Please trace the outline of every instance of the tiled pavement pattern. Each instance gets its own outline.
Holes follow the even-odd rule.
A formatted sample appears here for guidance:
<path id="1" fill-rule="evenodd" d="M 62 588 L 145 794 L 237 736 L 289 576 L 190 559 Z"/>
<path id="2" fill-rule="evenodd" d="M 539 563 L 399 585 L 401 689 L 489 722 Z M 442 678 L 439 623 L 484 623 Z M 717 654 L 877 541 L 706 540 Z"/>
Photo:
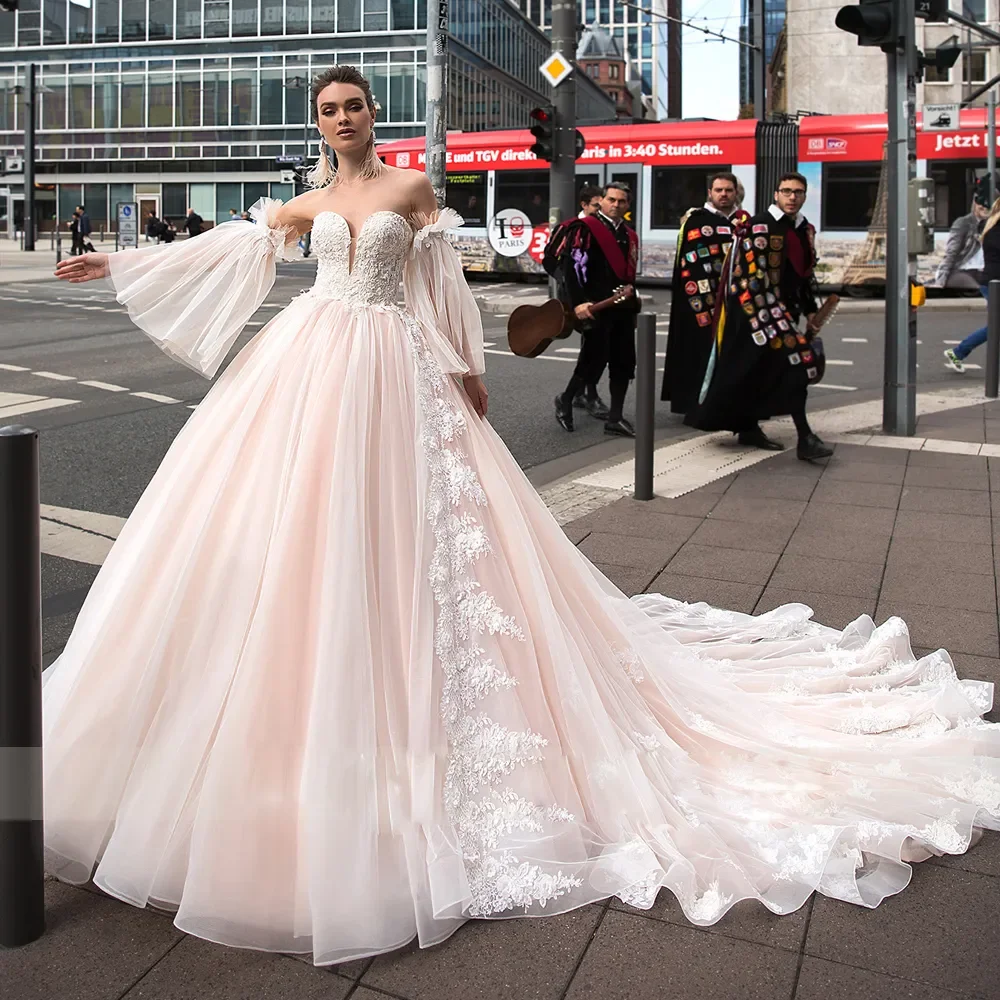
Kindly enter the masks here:
<path id="1" fill-rule="evenodd" d="M 740 903 L 714 928 L 688 926 L 670 894 L 662 893 L 652 911 L 640 912 L 618 903 L 588 906 L 562 917 L 469 923 L 443 945 L 424 951 L 409 947 L 389 956 L 316 970 L 305 960 L 223 948 L 180 934 L 166 915 L 138 910 L 89 890 L 47 883 L 49 930 L 35 945 L 0 953 L 0 995 L 11 1000 L 333 1000 L 659 1000 L 984 1000 L 1000 996 L 1000 836 L 989 834 L 965 856 L 934 859 L 916 866 L 910 887 L 872 911 L 816 896 L 795 914 L 778 918 L 756 904 Z M 1000 500 L 1000 458 L 841 445 L 826 465 L 808 466 L 787 453 L 675 499 L 636 502 L 625 497 L 566 525 L 571 539 L 629 594 L 652 588 L 685 599 L 759 613 L 787 601 L 806 602 L 824 623 L 841 627 L 860 614 L 904 616 L 918 651 L 946 647 L 963 675 L 1000 682 L 996 589 Z M 997 440 L 1000 416 L 992 405 L 937 416 L 917 433 L 969 441 Z"/>

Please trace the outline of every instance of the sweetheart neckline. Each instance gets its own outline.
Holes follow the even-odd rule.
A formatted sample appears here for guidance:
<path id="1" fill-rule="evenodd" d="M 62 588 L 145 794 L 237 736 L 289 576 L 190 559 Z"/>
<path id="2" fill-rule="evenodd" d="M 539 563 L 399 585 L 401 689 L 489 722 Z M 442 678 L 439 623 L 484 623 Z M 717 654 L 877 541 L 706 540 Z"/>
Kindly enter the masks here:
<path id="1" fill-rule="evenodd" d="M 401 219 L 405 224 L 410 225 L 408 219 L 400 213 L 393 210 L 376 210 L 368 215 L 363 221 L 358 230 L 357 236 L 352 236 L 352 240 L 359 240 L 369 221 L 376 216 L 381 215 L 393 215 Z M 324 210 L 313 216 L 313 227 L 320 217 L 324 215 L 331 215 L 341 220 L 347 228 L 350 236 L 350 223 L 342 214 L 333 210 Z"/>
<path id="2" fill-rule="evenodd" d="M 410 223 L 402 214 L 393 210 L 377 210 L 369 214 L 363 221 L 356 236 L 351 235 L 350 222 L 341 214 L 333 210 L 324 210 L 313 217 L 313 229 L 315 228 L 316 222 L 322 215 L 330 215 L 342 221 L 348 233 L 349 245 L 348 249 L 347 278 L 350 279 L 354 275 L 357 248 L 368 224 L 371 219 L 379 215 L 392 215 L 397 217 L 412 230 Z M 350 244 L 354 244 L 354 253 L 352 254 Z"/>

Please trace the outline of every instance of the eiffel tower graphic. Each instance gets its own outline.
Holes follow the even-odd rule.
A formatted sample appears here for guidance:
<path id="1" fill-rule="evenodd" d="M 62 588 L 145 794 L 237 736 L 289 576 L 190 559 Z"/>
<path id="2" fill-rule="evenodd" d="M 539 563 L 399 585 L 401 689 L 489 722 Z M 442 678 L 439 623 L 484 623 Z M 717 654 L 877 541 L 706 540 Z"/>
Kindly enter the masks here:
<path id="1" fill-rule="evenodd" d="M 886 278 L 887 226 L 887 153 L 888 143 L 884 144 L 876 202 L 871 221 L 863 244 L 858 248 L 844 272 L 842 281 L 846 291 L 849 287 L 884 286 Z"/>

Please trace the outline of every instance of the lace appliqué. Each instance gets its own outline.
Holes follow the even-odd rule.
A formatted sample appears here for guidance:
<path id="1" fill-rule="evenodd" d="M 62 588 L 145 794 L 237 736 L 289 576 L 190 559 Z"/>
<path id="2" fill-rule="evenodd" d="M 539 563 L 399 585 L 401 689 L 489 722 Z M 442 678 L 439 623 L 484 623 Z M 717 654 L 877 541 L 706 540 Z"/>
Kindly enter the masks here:
<path id="1" fill-rule="evenodd" d="M 428 576 L 437 606 L 434 641 L 443 676 L 440 710 L 449 745 L 449 759 L 444 782 L 444 806 L 457 834 L 471 894 L 469 915 L 483 917 L 520 907 L 541 906 L 581 885 L 581 879 L 559 872 L 550 873 L 502 848 L 502 839 L 516 832 L 540 833 L 550 825 L 574 822 L 574 816 L 562 808 L 537 806 L 501 783 L 507 775 L 542 758 L 546 738 L 529 730 L 515 732 L 476 709 L 490 693 L 515 687 L 515 680 L 487 656 L 476 640 L 480 635 L 500 635 L 519 642 L 525 639 L 513 616 L 505 614 L 490 594 L 481 589 L 472 566 L 493 551 L 485 527 L 473 511 L 488 505 L 485 493 L 458 443 L 466 425 L 464 416 L 446 396 L 446 378 L 433 358 L 417 321 L 402 313 L 414 359 L 419 405 L 424 418 L 421 439 L 429 470 L 427 514 L 435 540 Z"/>

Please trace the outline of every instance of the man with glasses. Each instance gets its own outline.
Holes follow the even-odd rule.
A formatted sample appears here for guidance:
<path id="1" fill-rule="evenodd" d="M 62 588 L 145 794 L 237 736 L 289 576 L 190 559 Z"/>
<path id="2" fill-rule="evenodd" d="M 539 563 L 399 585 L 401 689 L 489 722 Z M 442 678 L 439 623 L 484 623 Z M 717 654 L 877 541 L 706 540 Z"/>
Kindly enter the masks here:
<path id="1" fill-rule="evenodd" d="M 820 377 L 818 345 L 814 345 L 816 300 L 814 229 L 801 213 L 807 194 L 807 181 L 799 172 L 788 172 L 779 179 L 772 206 L 749 221 L 742 239 L 728 256 L 719 284 L 726 289 L 726 299 L 715 320 L 716 337 L 697 408 L 688 414 L 686 422 L 703 430 L 730 430 L 738 434 L 740 444 L 771 450 L 782 450 L 784 446 L 765 435 L 758 421 L 781 415 L 792 415 L 798 436 L 797 457 L 809 461 L 830 456 L 833 452 L 811 431 L 805 412 L 808 385 Z"/>
<path id="2" fill-rule="evenodd" d="M 722 266 L 737 230 L 748 221 L 750 215 L 737 205 L 738 179 L 730 172 L 717 172 L 709 178 L 706 203 L 702 206 L 690 209 L 681 220 L 673 276 L 673 290 L 661 398 L 670 401 L 672 413 L 686 413 L 696 406 L 713 342 L 712 329 L 715 300 Z"/>

